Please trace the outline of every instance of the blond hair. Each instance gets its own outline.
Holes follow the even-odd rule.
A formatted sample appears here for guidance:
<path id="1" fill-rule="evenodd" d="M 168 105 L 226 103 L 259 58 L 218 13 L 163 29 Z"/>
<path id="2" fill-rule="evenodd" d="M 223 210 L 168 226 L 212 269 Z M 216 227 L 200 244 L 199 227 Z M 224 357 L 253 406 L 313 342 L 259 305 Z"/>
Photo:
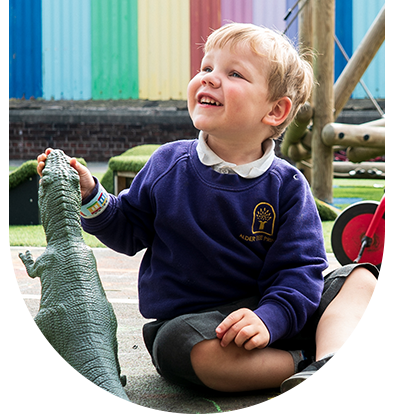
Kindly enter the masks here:
<path id="1" fill-rule="evenodd" d="M 231 23 L 216 30 L 209 36 L 204 46 L 204 53 L 216 48 L 233 47 L 240 43 L 248 44 L 252 51 L 259 56 L 266 58 L 266 66 L 265 66 L 269 96 L 268 100 L 275 101 L 284 97 L 289 97 L 292 102 L 292 108 L 286 120 L 280 125 L 272 128 L 274 132 L 271 138 L 277 138 L 291 122 L 296 115 L 299 109 L 309 98 L 313 85 L 313 68 L 306 59 L 304 55 L 300 55 L 289 39 L 285 35 L 270 29 L 251 24 Z"/>

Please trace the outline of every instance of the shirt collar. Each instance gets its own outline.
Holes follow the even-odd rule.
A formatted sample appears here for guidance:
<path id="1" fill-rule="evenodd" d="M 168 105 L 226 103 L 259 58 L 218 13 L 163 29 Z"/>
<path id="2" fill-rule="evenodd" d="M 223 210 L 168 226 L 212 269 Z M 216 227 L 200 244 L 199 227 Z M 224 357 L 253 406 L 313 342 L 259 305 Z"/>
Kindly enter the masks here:
<path id="1" fill-rule="evenodd" d="M 233 163 L 226 162 L 213 152 L 206 142 L 208 137 L 204 132 L 200 131 L 199 136 L 199 141 L 197 147 L 197 153 L 200 160 L 204 165 L 212 167 L 217 172 L 225 174 L 233 174 L 235 173 L 243 178 L 247 178 L 249 179 L 258 177 L 265 173 L 272 163 L 275 155 L 274 150 L 275 143 L 274 140 L 270 139 L 265 140 L 262 145 L 265 154 L 258 160 L 242 165 L 237 165 Z"/>

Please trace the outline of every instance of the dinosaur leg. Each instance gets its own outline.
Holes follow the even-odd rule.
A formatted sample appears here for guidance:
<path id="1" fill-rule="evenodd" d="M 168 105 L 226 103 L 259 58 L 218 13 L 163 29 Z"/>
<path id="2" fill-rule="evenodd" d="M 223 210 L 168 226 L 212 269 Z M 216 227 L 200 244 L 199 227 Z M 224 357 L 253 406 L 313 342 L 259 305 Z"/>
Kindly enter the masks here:
<path id="1" fill-rule="evenodd" d="M 115 362 L 120 380 L 122 386 L 125 387 L 127 382 L 127 380 L 126 375 L 122 375 L 118 357 L 118 352 L 117 331 L 117 320 L 113 309 L 111 304 L 109 302 L 108 305 L 109 317 L 111 321 L 111 328 L 112 330 L 111 335 L 112 333 L 113 350 L 115 358 Z"/>
<path id="2" fill-rule="evenodd" d="M 19 258 L 21 259 L 25 266 L 28 274 L 31 278 L 34 278 L 38 276 L 38 267 L 33 258 L 31 253 L 28 249 L 25 254 L 21 253 L 19 254 Z"/>
<path id="3" fill-rule="evenodd" d="M 100 411 L 104 414 L 118 414 L 139 413 L 127 396 L 122 386 L 120 377 L 115 362 L 114 350 L 111 343 L 107 344 L 98 340 L 98 336 L 94 339 L 87 337 L 78 342 L 70 343 L 73 345 L 61 357 L 62 360 L 75 382 L 88 400 Z"/>
<path id="4" fill-rule="evenodd" d="M 28 401 L 32 389 L 33 381 L 42 361 L 42 356 L 38 355 L 33 348 L 31 340 L 33 336 L 30 332 L 30 325 L 22 330 L 18 338 L 18 343 L 15 356 L 13 380 L 9 390 L 9 397 L 10 401 Z"/>
<path id="5" fill-rule="evenodd" d="M 125 375 L 121 375 L 121 367 L 119 363 L 118 356 L 118 346 L 117 337 L 115 337 L 114 342 L 114 347 L 115 363 L 117 370 L 122 386 L 125 386 L 126 384 L 126 377 Z"/>

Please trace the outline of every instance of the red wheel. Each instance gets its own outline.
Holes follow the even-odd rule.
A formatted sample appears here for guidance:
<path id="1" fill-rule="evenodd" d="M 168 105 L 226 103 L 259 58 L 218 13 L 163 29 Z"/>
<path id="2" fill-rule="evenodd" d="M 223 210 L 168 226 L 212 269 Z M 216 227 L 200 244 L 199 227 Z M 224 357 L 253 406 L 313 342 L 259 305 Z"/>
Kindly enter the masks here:
<path id="1" fill-rule="evenodd" d="M 335 222 L 332 231 L 331 238 L 332 250 L 340 264 L 344 265 L 352 263 L 357 257 L 361 247 L 361 242 L 366 232 L 379 203 L 374 201 L 362 201 L 354 204 L 345 209 L 338 217 Z M 360 262 L 368 262 L 373 264 L 380 268 L 382 261 L 384 248 L 385 226 L 384 215 L 379 223 L 372 239 L 371 245 L 365 249 Z"/>

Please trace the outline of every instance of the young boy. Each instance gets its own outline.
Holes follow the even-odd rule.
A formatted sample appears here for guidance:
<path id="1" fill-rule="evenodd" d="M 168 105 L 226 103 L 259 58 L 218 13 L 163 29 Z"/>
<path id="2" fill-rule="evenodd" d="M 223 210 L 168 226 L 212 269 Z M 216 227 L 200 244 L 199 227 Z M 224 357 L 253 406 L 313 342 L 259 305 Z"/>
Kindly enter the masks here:
<path id="1" fill-rule="evenodd" d="M 274 155 L 274 142 L 309 96 L 313 82 L 312 69 L 283 36 L 270 30 L 247 24 L 229 24 L 217 30 L 208 38 L 200 71 L 190 82 L 188 88 L 188 109 L 194 124 L 200 131 L 199 139 L 173 142 L 159 148 L 134 180 L 129 190 L 125 190 L 117 197 L 108 194 L 86 168 L 71 158 L 71 164 L 79 172 L 81 180 L 83 228 L 114 250 L 131 255 L 146 247 L 139 275 L 139 309 L 144 317 L 157 320 L 144 325 L 144 339 L 157 371 L 166 378 L 182 383 L 196 383 L 216 390 L 231 392 L 280 387 L 284 392 L 301 382 L 326 363 L 348 338 L 363 314 L 373 292 L 378 272 L 375 267 L 367 264 L 349 265 L 332 273 L 324 280 L 322 273 L 327 267 L 320 220 L 306 180 L 298 170 Z M 38 173 L 43 169 L 47 152 L 38 157 Z"/>

